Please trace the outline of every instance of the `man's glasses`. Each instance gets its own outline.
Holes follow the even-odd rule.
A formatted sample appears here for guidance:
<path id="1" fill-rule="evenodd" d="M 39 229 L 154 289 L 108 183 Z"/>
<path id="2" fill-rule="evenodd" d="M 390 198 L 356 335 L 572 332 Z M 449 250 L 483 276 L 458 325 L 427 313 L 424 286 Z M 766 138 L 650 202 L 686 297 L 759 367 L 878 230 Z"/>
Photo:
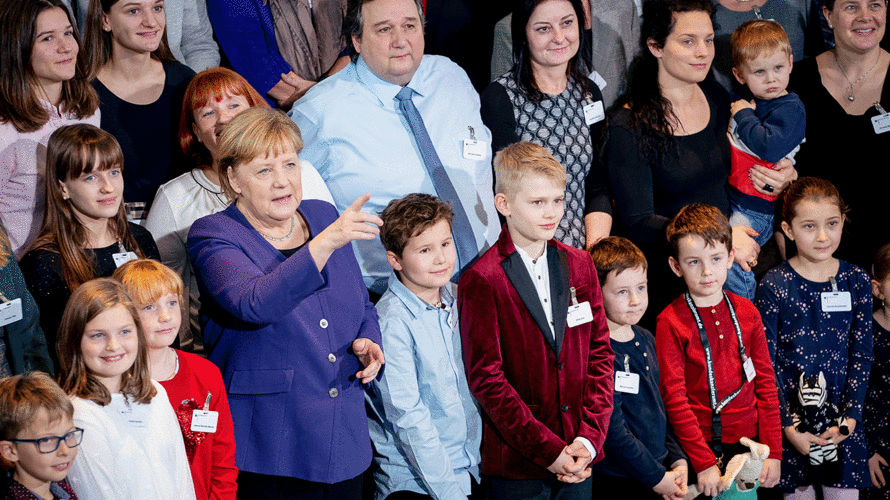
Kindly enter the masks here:
<path id="1" fill-rule="evenodd" d="M 48 453 L 52 453 L 56 451 L 63 440 L 69 448 L 77 447 L 82 442 L 84 429 L 80 428 L 75 428 L 75 430 L 69 432 L 63 436 L 49 436 L 37 439 L 12 439 L 8 441 L 16 443 L 31 442 L 36 443 L 39 452 L 44 454 Z"/>

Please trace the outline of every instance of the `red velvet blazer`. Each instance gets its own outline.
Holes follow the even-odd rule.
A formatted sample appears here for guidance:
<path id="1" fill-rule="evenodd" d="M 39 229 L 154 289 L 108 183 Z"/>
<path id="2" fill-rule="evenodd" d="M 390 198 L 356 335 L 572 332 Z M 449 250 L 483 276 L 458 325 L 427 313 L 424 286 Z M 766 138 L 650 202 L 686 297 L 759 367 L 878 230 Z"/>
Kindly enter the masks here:
<path id="1" fill-rule="evenodd" d="M 613 358 L 600 288 L 592 260 L 587 253 L 550 239 L 546 249 L 550 276 L 555 340 L 546 328 L 546 316 L 531 279 L 505 228 L 496 245 L 488 250 L 460 277 L 458 303 L 464 354 L 470 388 L 483 410 L 482 473 L 507 479 L 537 479 L 553 476 L 546 468 L 553 463 L 565 446 L 579 436 L 588 439 L 594 445 L 600 460 L 612 408 Z M 578 302 L 590 302 L 594 320 L 570 329 L 566 324 L 568 308 L 571 303 L 570 287 L 575 287 Z"/>

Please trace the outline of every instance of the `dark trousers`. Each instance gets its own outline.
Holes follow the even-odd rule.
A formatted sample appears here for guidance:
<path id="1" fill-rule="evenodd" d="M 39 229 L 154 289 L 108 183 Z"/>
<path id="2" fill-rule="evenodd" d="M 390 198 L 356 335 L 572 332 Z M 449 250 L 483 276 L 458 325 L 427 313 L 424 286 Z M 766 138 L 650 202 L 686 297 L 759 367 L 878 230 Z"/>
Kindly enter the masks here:
<path id="1" fill-rule="evenodd" d="M 489 476 L 484 479 L 489 484 L 489 500 L 590 500 L 592 496 L 592 482 L 589 478 L 582 482 L 572 484 L 561 482 L 554 477 L 546 479 L 516 480 L 498 478 Z"/>
<path id="2" fill-rule="evenodd" d="M 240 471 L 237 480 L 238 491 L 237 492 L 237 500 L 358 500 L 362 498 L 363 476 L 359 475 L 355 478 L 332 484 L 317 483 L 289 477 L 269 475 Z"/>
<path id="3" fill-rule="evenodd" d="M 389 494 L 386 498 L 386 500 L 433 500 L 432 496 L 409 491 L 397 491 Z M 481 487 L 481 486 L 472 479 L 472 485 L 471 494 L 468 498 L 468 500 L 486 500 Z"/>
<path id="4" fill-rule="evenodd" d="M 589 480 L 596 485 L 596 499 L 612 499 L 645 500 L 661 500 L 663 497 L 650 488 L 648 488 L 633 478 L 613 476 L 594 472 Z"/>

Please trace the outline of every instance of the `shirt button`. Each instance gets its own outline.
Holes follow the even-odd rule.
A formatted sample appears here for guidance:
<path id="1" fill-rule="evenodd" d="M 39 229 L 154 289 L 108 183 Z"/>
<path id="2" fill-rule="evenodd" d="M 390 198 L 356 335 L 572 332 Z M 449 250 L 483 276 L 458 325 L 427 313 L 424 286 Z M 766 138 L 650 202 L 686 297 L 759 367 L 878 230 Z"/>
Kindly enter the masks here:
<path id="1" fill-rule="evenodd" d="M 569 408 L 568 405 L 562 405 L 561 407 L 561 411 L 563 412 L 567 412 Z"/>
<path id="2" fill-rule="evenodd" d="M 647 353 L 643 353 L 643 356 L 646 357 L 649 355 Z"/>
<path id="3" fill-rule="evenodd" d="M 639 342 L 635 342 L 635 346 L 639 346 L 641 344 Z"/>
<path id="4" fill-rule="evenodd" d="M 715 321 L 715 326 L 719 326 L 720 324 L 720 322 L 719 321 Z"/>
<path id="5" fill-rule="evenodd" d="M 328 326 L 328 321 L 324 318 L 320 320 L 319 324 L 321 328 L 327 328 Z"/>
<path id="6" fill-rule="evenodd" d="M 331 352 L 328 356 L 328 360 L 332 363 L 336 362 L 336 356 L 332 353 Z"/>
<path id="7" fill-rule="evenodd" d="M 331 388 L 328 393 L 331 398 L 336 398 L 338 395 L 338 390 L 335 388 Z"/>
<path id="8" fill-rule="evenodd" d="M 719 339 L 723 339 L 724 337 L 725 336 L 721 334 L 720 336 L 719 334 Z"/>

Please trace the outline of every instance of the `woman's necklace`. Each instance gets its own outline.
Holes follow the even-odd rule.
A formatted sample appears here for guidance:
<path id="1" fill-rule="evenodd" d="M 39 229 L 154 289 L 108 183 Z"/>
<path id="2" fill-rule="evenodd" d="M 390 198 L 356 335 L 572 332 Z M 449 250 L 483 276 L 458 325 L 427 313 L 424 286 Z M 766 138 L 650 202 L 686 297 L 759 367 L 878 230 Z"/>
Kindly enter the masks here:
<path id="1" fill-rule="evenodd" d="M 171 380 L 178 373 L 179 363 L 178 357 L 173 349 L 168 347 L 166 351 L 167 353 L 166 359 L 163 364 L 164 368 L 164 371 L 160 373 L 154 379 L 160 381 L 164 381 Z"/>
<path id="2" fill-rule="evenodd" d="M 850 81 L 842 67 L 840 66 L 836 50 L 833 54 L 836 64 L 839 70 L 846 80 L 850 87 L 850 93 L 847 99 L 851 102 L 855 101 L 854 92 L 854 87 L 860 83 L 877 65 L 880 60 L 881 56 L 880 51 L 876 60 L 872 67 L 858 78 L 855 83 Z"/>
<path id="3" fill-rule="evenodd" d="M 295 213 L 291 218 L 291 225 L 289 233 L 283 237 L 279 238 L 272 237 L 258 231 L 263 237 L 270 241 L 279 242 L 287 240 L 292 237 L 295 231 Z"/>

